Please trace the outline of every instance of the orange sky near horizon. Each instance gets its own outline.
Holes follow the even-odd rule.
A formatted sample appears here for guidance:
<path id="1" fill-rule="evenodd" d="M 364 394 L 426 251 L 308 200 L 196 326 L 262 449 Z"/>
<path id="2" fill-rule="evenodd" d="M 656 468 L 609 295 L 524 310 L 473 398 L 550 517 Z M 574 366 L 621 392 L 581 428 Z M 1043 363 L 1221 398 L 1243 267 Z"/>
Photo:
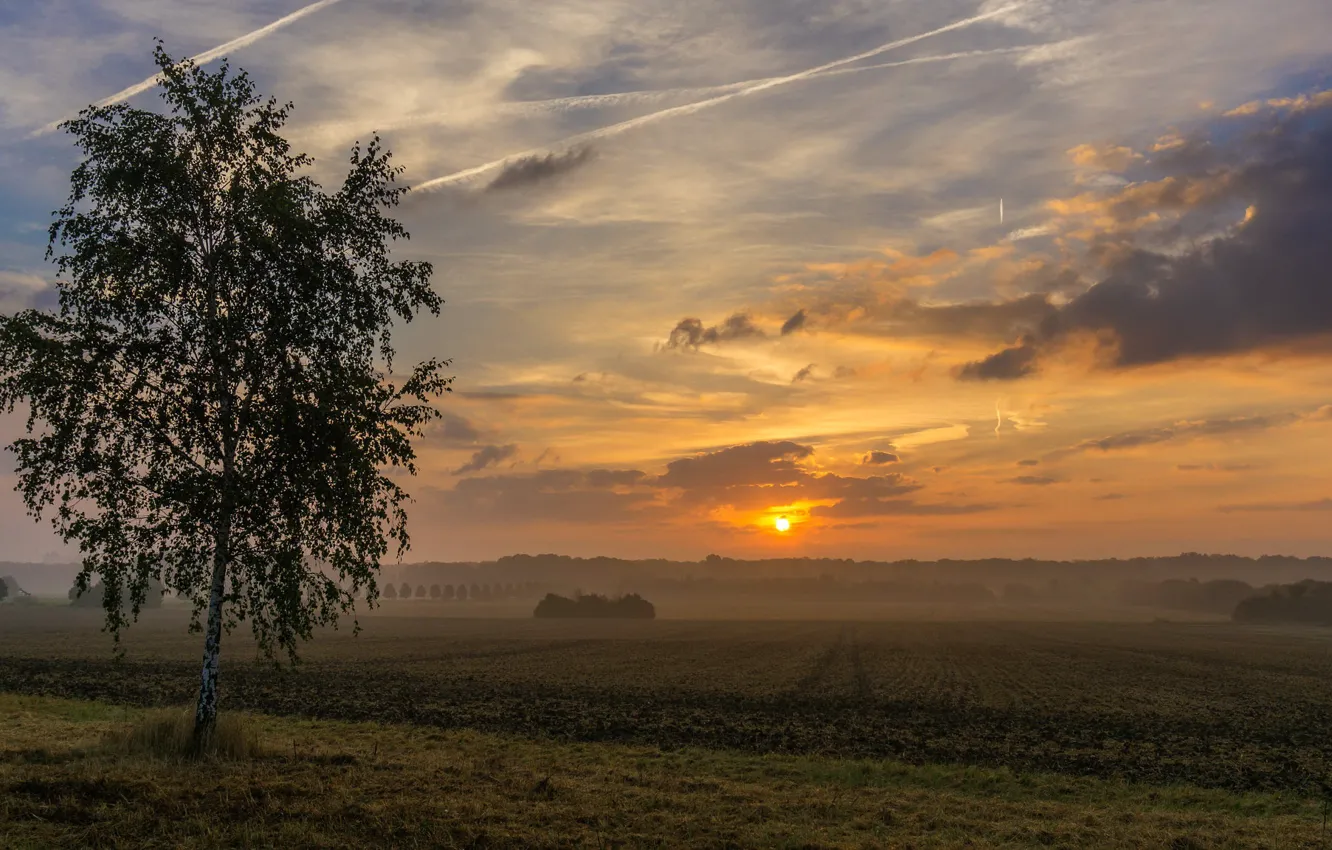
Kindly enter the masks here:
<path id="1" fill-rule="evenodd" d="M 250 69 L 264 91 L 297 103 L 287 135 L 315 157 L 325 187 L 338 181 L 349 144 L 378 128 L 418 191 L 398 211 L 413 236 L 401 255 L 433 262 L 445 313 L 400 331 L 401 358 L 453 357 L 456 384 L 419 449 L 421 476 L 408 484 L 414 560 L 475 560 L 522 552 L 635 557 L 1078 558 L 1212 552 L 1332 555 L 1332 548 L 1332 183 L 1332 6 L 1313 0 L 1272 16 L 1241 0 L 1219 0 L 1202 16 L 1190 0 L 1088 4 L 959 0 L 934 5 L 717 3 L 712 0 L 456 4 L 458 8 L 323 6 L 271 33 L 260 28 L 301 4 L 244 2 L 229 8 L 79 1 L 101 21 L 83 56 L 48 58 L 76 20 L 35 7 L 0 42 L 0 141 L 0 302 L 5 310 L 49 302 L 52 271 L 41 256 L 47 214 L 65 195 L 74 160 L 66 139 L 41 129 L 69 111 L 143 78 L 150 19 L 182 55 L 241 38 L 232 63 Z M 74 558 L 1 487 L 0 559 Z M 7 417 L 0 438 L 17 437 L 18 420 Z M 127 96 L 134 107 L 157 103 L 148 93 Z"/>

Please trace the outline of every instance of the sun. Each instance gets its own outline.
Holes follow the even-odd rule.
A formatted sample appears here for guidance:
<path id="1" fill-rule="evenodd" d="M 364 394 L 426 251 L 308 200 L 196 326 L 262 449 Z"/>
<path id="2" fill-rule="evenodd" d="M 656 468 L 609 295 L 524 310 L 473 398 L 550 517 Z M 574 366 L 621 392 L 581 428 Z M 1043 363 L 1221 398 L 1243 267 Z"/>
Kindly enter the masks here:
<path id="1" fill-rule="evenodd" d="M 786 533 L 790 528 L 790 522 L 784 515 L 775 519 L 775 527 L 778 532 Z"/>

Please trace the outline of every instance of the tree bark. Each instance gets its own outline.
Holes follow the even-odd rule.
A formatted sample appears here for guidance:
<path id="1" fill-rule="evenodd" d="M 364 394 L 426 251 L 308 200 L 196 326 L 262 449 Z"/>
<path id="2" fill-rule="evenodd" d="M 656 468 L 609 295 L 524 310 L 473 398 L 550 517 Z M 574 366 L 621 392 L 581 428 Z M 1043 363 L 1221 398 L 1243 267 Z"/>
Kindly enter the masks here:
<path id="1" fill-rule="evenodd" d="M 227 517 L 217 532 L 213 567 L 200 688 L 195 720 L 194 737 L 196 747 L 202 747 L 215 730 L 217 717 L 219 660 L 222 631 L 222 608 L 226 575 L 230 559 L 230 518 Z"/>

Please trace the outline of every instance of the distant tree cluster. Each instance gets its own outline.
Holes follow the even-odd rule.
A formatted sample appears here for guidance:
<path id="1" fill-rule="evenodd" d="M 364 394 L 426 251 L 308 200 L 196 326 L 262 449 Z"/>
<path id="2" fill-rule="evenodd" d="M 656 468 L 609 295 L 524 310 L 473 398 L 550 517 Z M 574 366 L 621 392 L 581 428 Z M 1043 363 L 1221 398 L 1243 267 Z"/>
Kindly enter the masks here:
<path id="1" fill-rule="evenodd" d="M 537 605 L 533 615 L 538 618 L 604 618 L 655 619 L 655 607 L 636 593 L 613 598 L 594 594 L 588 595 L 578 594 L 572 599 L 551 593 L 546 595 Z"/>
<path id="2" fill-rule="evenodd" d="M 106 590 L 105 585 L 100 582 L 91 586 L 87 591 L 80 593 L 77 585 L 71 588 L 68 593 L 68 597 L 73 607 L 103 609 Z M 162 608 L 165 587 L 160 581 L 150 579 L 146 590 L 143 608 Z M 122 598 L 122 606 L 127 607 L 129 603 L 127 598 Z M 124 593 L 123 597 L 128 597 L 128 593 Z"/>
<path id="3" fill-rule="evenodd" d="M 6 582 L 2 579 L 0 579 L 0 601 L 4 601 L 9 595 L 8 588 Z"/>
<path id="4" fill-rule="evenodd" d="M 1261 595 L 1253 596 L 1238 603 L 1233 612 L 1233 620 L 1243 623 L 1295 623 L 1325 625 L 1332 625 L 1332 583 L 1308 580 L 1292 584 L 1271 586 Z"/>
<path id="5" fill-rule="evenodd" d="M 1235 580 L 1219 580 L 1207 581 L 1171 579 L 1159 582 L 1137 582 L 1125 583 L 1121 588 L 1121 600 L 1128 605 L 1210 613 L 1227 614 L 1233 612 L 1239 604 L 1253 596 L 1258 591 L 1246 582 Z"/>

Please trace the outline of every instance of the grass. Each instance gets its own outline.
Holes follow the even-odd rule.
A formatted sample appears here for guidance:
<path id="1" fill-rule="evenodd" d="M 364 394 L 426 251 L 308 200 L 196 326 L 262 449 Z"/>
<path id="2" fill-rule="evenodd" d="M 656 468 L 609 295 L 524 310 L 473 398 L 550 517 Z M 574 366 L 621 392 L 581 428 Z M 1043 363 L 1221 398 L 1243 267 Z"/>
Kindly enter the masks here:
<path id="1" fill-rule="evenodd" d="M 140 755 L 160 758 L 190 760 L 206 759 L 236 761 L 250 760 L 260 755 L 261 748 L 244 715 L 232 713 L 220 715 L 212 730 L 200 742 L 195 735 L 195 712 L 190 708 L 151 711 L 137 721 L 111 733 L 106 742 L 112 749 L 127 755 Z"/>
<path id="2" fill-rule="evenodd" d="M 1289 795 L 1227 792 L 1003 770 L 685 749 L 666 752 L 643 746 L 562 742 L 423 727 L 231 715 L 235 730 L 256 749 L 232 759 L 182 760 L 160 742 L 174 740 L 189 718 L 93 702 L 0 694 L 0 846 L 7 848 L 90 847 L 959 847 L 1319 847 L 1322 806 L 1316 801 Z M 138 734 L 152 745 L 127 746 Z"/>

